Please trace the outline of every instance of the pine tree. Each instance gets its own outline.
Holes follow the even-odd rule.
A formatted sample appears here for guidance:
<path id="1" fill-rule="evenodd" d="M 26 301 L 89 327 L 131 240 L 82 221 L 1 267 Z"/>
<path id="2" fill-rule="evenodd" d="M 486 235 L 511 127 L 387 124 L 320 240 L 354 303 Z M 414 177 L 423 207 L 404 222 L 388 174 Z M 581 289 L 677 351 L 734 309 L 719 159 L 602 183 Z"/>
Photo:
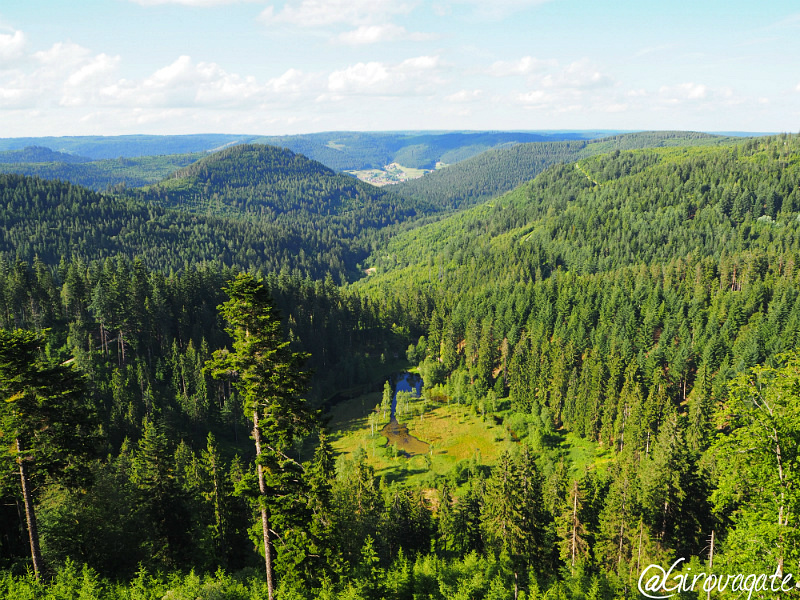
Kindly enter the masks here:
<path id="1" fill-rule="evenodd" d="M 227 566 L 227 557 L 226 553 L 229 534 L 229 514 L 228 503 L 231 492 L 229 483 L 226 477 L 224 462 L 214 435 L 210 432 L 207 437 L 207 446 L 200 454 L 200 466 L 203 478 L 203 497 L 213 508 L 213 521 L 210 527 L 215 553 L 223 567 Z"/>
<path id="2" fill-rule="evenodd" d="M 583 522 L 582 513 L 584 497 L 584 493 L 577 479 L 572 481 L 569 488 L 567 497 L 560 514 L 556 519 L 557 531 L 560 539 L 559 546 L 561 559 L 570 566 L 570 572 L 574 575 L 576 566 L 589 558 L 589 551 L 586 528 Z"/>
<path id="3" fill-rule="evenodd" d="M 387 414 L 391 412 L 392 394 L 392 389 L 389 381 L 386 381 L 384 385 L 382 399 L 380 407 L 382 411 L 382 422 L 387 422 Z"/>
<path id="4" fill-rule="evenodd" d="M 24 502 L 34 573 L 38 578 L 44 569 L 39 540 L 33 493 L 33 476 L 42 471 L 71 483 L 79 483 L 86 478 L 85 461 L 75 459 L 92 455 L 95 449 L 95 412 L 83 392 L 83 379 L 72 367 L 64 365 L 50 365 L 40 359 L 40 349 L 45 341 L 43 336 L 32 332 L 19 330 L 13 331 L 0 330 L 0 435 L 8 438 L 7 456 L 16 463 Z"/>
<path id="5" fill-rule="evenodd" d="M 131 468 L 131 479 L 138 490 L 138 500 L 144 506 L 153 530 L 150 540 L 151 546 L 148 553 L 157 563 L 165 563 L 171 567 L 179 566 L 187 559 L 186 553 L 190 545 L 189 532 L 190 517 L 188 508 L 187 495 L 178 482 L 175 454 L 170 447 L 169 441 L 162 425 L 145 419 L 143 433 L 133 457 Z"/>
<path id="6" fill-rule="evenodd" d="M 728 420 L 732 431 L 729 436 L 720 437 L 710 450 L 720 472 L 718 486 L 712 497 L 717 512 L 730 517 L 735 526 L 726 539 L 729 561 L 783 573 L 786 565 L 797 565 L 800 534 L 795 516 L 800 506 L 800 495 L 795 484 L 797 477 L 795 470 L 799 460 L 798 441 L 800 437 L 800 359 L 796 354 L 784 358 L 784 364 L 778 367 L 759 367 L 741 375 L 731 383 L 729 406 L 720 417 Z"/>
<path id="7" fill-rule="evenodd" d="M 246 415 L 252 416 L 260 500 L 260 510 L 269 600 L 274 598 L 274 562 L 270 521 L 270 496 L 285 495 L 300 476 L 297 462 L 286 454 L 296 437 L 310 432 L 314 419 L 302 396 L 307 387 L 308 374 L 301 369 L 306 356 L 292 351 L 283 339 L 280 319 L 272 300 L 263 285 L 250 275 L 241 274 L 224 289 L 231 298 L 218 308 L 228 324 L 226 330 L 233 338 L 233 350 L 217 350 L 206 364 L 214 378 L 229 378 L 242 397 Z M 268 476 L 275 488 L 268 490 Z"/>

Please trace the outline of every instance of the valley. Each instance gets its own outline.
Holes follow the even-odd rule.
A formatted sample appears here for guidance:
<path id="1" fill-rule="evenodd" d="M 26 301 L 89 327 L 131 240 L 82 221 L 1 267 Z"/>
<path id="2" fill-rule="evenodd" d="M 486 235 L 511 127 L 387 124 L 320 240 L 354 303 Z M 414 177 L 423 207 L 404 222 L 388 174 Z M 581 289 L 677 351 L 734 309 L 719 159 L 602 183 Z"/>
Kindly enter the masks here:
<path id="1" fill-rule="evenodd" d="M 712 532 L 718 573 L 773 568 L 777 554 L 789 565 L 798 552 L 792 515 L 800 500 L 790 481 L 796 455 L 800 301 L 800 136 L 787 134 L 744 138 L 675 131 L 604 135 L 600 132 L 328 133 L 277 138 L 240 136 L 59 140 L 57 150 L 22 139 L 0 158 L 0 338 L 1 432 L 24 432 L 35 495 L 20 486 L 20 444 L 4 458 L 1 552 L 3 597 L 41 597 L 58 584 L 73 597 L 175 597 L 265 597 L 263 539 L 271 539 L 279 598 L 569 598 L 630 598 L 640 566 L 682 556 L 696 569 L 707 563 Z M 32 556 L 21 508 L 29 498 L 39 520 L 40 557 L 57 575 L 47 582 L 23 571 Z M 396 165 L 397 184 L 378 186 L 361 181 L 375 165 Z M 12 365 L 26 344 L 19 330 L 34 336 L 24 377 Z M 57 369 L 71 383 L 61 392 L 48 369 Z M 776 444 L 789 474 L 776 477 Z M 98 158 L 138 148 L 151 154 Z"/>

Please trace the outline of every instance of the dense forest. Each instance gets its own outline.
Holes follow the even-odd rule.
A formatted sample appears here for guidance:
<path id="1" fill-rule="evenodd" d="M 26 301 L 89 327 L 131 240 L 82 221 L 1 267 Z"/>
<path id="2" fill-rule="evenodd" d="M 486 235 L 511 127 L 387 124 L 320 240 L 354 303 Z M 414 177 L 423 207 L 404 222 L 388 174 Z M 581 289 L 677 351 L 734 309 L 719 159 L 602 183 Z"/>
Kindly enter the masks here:
<path id="1" fill-rule="evenodd" d="M 242 145 L 211 155 L 175 173 L 157 185 L 101 195 L 71 184 L 13 175 L 0 175 L 2 239 L 0 256 L 31 261 L 36 256 L 49 265 L 56 265 L 62 257 L 78 256 L 86 260 L 121 254 L 140 257 L 148 267 L 167 271 L 205 262 L 277 272 L 285 268 L 296 275 L 323 279 L 329 273 L 340 283 L 359 276 L 358 261 L 365 259 L 374 243 L 387 237 L 392 228 L 437 210 L 420 202 L 407 201 L 287 151 L 265 146 Z"/>
<path id="2" fill-rule="evenodd" d="M 290 153 L 245 145 L 210 157 L 153 186 L 122 197 L 16 176 L 3 176 L 6 244 L 0 265 L 0 384 L 0 430 L 15 438 L 3 458 L 0 597 L 102 598 L 605 599 L 641 596 L 640 574 L 652 563 L 682 573 L 757 574 L 720 592 L 774 598 L 758 580 L 800 573 L 796 477 L 800 376 L 800 135 L 734 141 L 711 138 L 626 151 L 623 138 L 607 141 L 607 153 L 557 160 L 534 179 L 503 195 L 453 214 L 443 210 L 436 181 L 424 203 L 404 205 L 399 196 L 365 196 L 368 188 Z M 399 465 L 411 457 L 375 444 L 374 423 L 387 420 L 388 374 L 413 365 L 425 384 L 419 400 L 406 400 L 408 425 L 451 409 L 453 430 L 466 418 L 505 426 L 509 436 L 494 460 L 476 454 L 444 472 L 389 477 L 376 471 L 378 453 Z M 228 262 L 203 259 L 198 247 L 214 254 L 224 224 L 295 232 L 302 245 L 313 228 L 331 232 L 320 240 L 359 239 L 372 275 L 342 286 L 332 276 L 355 268 L 308 245 L 320 267 L 308 271 L 268 259 L 256 248 Z M 383 387 L 383 406 L 363 407 L 370 444 L 337 456 L 333 445 L 343 432 L 328 427 L 341 401 Z M 168 247 L 146 231 L 161 220 L 174 237 L 183 223 L 218 223 Z M 142 216 L 121 246 L 101 228 L 135 209 Z M 30 513 L 37 517 L 40 564 L 33 557 Z M 672 597 L 699 598 L 701 584 Z M 594 453 L 581 459 L 573 451 L 578 441 Z M 39 229 L 23 218 L 27 212 L 41 221 Z M 649 594 L 668 595 L 659 583 Z M 90 208 L 85 222 L 72 215 Z"/>
<path id="3" fill-rule="evenodd" d="M 730 144 L 733 139 L 694 132 L 675 132 L 663 131 L 620 135 L 591 140 L 558 141 L 521 143 L 509 147 L 490 150 L 446 168 L 427 175 L 423 178 L 410 180 L 397 185 L 394 191 L 407 198 L 423 198 L 438 205 L 456 208 L 465 208 L 493 198 L 531 180 L 550 166 L 613 151 L 671 146 L 715 145 Z"/>

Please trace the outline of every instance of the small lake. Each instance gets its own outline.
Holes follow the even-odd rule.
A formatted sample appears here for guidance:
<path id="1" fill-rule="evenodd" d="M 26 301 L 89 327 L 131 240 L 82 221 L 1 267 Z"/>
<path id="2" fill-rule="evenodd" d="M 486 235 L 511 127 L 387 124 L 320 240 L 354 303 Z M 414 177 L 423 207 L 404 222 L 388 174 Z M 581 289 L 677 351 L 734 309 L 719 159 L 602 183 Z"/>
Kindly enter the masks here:
<path id="1" fill-rule="evenodd" d="M 410 434 L 407 425 L 399 422 L 396 417 L 397 401 L 398 392 L 412 392 L 416 398 L 420 396 L 423 382 L 419 375 L 406 372 L 394 375 L 390 380 L 393 391 L 390 422 L 381 430 L 381 434 L 387 438 L 389 443 L 394 445 L 409 456 L 426 454 L 429 450 L 429 445 Z"/>

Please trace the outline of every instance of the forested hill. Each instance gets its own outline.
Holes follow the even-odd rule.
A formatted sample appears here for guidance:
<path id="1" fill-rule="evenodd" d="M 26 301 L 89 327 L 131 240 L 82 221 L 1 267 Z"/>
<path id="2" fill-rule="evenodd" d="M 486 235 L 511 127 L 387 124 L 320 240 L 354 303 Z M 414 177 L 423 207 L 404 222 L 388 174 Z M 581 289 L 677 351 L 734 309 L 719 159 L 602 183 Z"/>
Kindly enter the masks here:
<path id="1" fill-rule="evenodd" d="M 0 211 L 2 230 L 0 253 L 8 259 L 32 260 L 34 256 L 51 265 L 73 255 L 89 260 L 121 254 L 141 257 L 149 268 L 170 270 L 209 261 L 224 266 L 260 269 L 265 272 L 288 271 L 320 280 L 330 273 L 338 282 L 358 277 L 357 263 L 365 258 L 371 245 L 383 240 L 396 227 L 433 211 L 419 202 L 406 200 L 345 175 L 339 175 L 323 165 L 286 150 L 257 145 L 241 145 L 208 156 L 154 186 L 140 190 L 128 190 L 125 195 L 99 194 L 66 183 L 9 175 L 0 177 L 0 194 L 5 201 Z"/>
<path id="2" fill-rule="evenodd" d="M 56 162 L 68 164 L 76 164 L 90 162 L 90 158 L 53 151 L 49 148 L 36 146 L 30 146 L 22 149 L 0 152 L 0 164 L 27 163 L 51 163 Z"/>
<path id="3" fill-rule="evenodd" d="M 376 210 L 370 222 L 376 223 L 397 215 L 386 216 L 380 212 L 386 206 L 355 194 L 350 201 L 365 203 L 362 211 L 350 215 L 330 216 L 298 210 L 275 219 L 275 213 L 266 211 L 253 218 L 233 215 L 196 214 L 164 207 L 155 203 L 93 192 L 70 184 L 15 175 L 0 175 L 0 256 L 11 261 L 18 259 L 30 261 L 37 256 L 45 263 L 54 266 L 63 258 L 78 257 L 89 260 L 115 256 L 140 257 L 148 267 L 166 272 L 208 262 L 223 266 L 258 269 L 266 273 L 286 270 L 297 275 L 321 279 L 328 274 L 341 281 L 353 275 L 357 261 L 365 256 L 370 233 L 377 235 L 377 231 L 359 228 L 371 208 Z"/>
<path id="4" fill-rule="evenodd" d="M 626 134 L 607 137 L 596 140 L 540 141 L 489 150 L 458 163 L 418 178 L 401 183 L 393 187 L 395 192 L 405 197 L 428 201 L 442 207 L 465 208 L 507 192 L 532 179 L 549 167 L 562 162 L 573 162 L 577 159 L 613 151 L 671 146 L 720 145 L 731 144 L 741 140 L 695 132 L 662 131 Z"/>
<path id="5" fill-rule="evenodd" d="M 167 272 L 206 262 L 230 266 L 234 265 L 271 272 L 284 268 L 321 276 L 344 268 L 340 247 L 330 247 L 325 252 L 276 224 L 249 222 L 203 215 L 194 215 L 109 195 L 99 194 L 71 184 L 13 175 L 0 175 L 0 257 L 10 261 L 20 259 L 29 262 L 37 256 L 47 265 L 56 266 L 63 258 L 78 257 L 88 260 L 117 256 L 139 257 L 151 268 Z"/>
<path id="6" fill-rule="evenodd" d="M 177 172 L 159 184 L 129 193 L 137 201 L 192 213 L 220 216 L 232 221 L 248 222 L 262 228 L 277 228 L 291 238 L 302 240 L 301 259 L 320 262 L 322 266 L 308 273 L 318 276 L 328 270 L 341 280 L 357 276 L 356 264 L 365 258 L 371 245 L 387 238 L 392 228 L 436 211 L 424 202 L 404 199 L 386 190 L 382 190 L 345 175 L 338 174 L 321 164 L 287 150 L 263 145 L 240 145 L 215 153 Z"/>
<path id="7" fill-rule="evenodd" d="M 29 149 L 0 153 L 0 173 L 18 174 L 39 177 L 45 179 L 67 181 L 97 191 L 106 191 L 113 188 L 140 187 L 159 182 L 177 170 L 205 156 L 206 153 L 159 155 L 130 158 L 118 158 L 87 161 L 73 155 L 58 153 L 47 150 L 33 152 Z"/>
<path id="8" fill-rule="evenodd" d="M 778 354 L 796 349 L 800 335 L 800 135 L 753 139 L 731 147 L 671 148 L 611 153 L 552 168 L 531 182 L 498 199 L 399 236 L 372 257 L 378 273 L 360 284 L 366 293 L 390 298 L 409 319 L 408 328 L 424 333 L 416 354 L 426 357 L 423 371 L 426 381 L 470 381 L 476 403 L 493 385 L 499 393 L 505 384 L 518 410 L 546 415 L 542 419 L 605 444 L 620 442 L 626 384 L 641 400 L 656 404 L 635 408 L 648 411 L 647 424 L 638 423 L 635 435 L 656 435 L 664 419 L 673 411 L 687 420 L 683 434 L 702 452 L 713 436 L 712 419 L 716 401 L 723 403 L 731 377 L 763 362 L 776 363 Z M 610 387 L 597 387 L 610 376 Z"/>
<path id="9" fill-rule="evenodd" d="M 347 235 L 357 235 L 356 219 L 366 228 L 384 226 L 428 210 L 417 200 L 405 201 L 387 191 L 378 189 L 349 176 L 337 174 L 320 163 L 286 150 L 264 145 L 240 145 L 213 154 L 180 170 L 157 185 L 150 186 L 135 195 L 141 199 L 184 210 L 279 220 L 288 225 L 297 224 L 298 219 L 339 218 L 344 226 L 349 227 Z"/>
<path id="10" fill-rule="evenodd" d="M 390 277 L 398 276 L 398 267 L 434 264 L 461 274 L 466 267 L 486 269 L 492 280 L 542 278 L 556 269 L 585 273 L 611 270 L 622 266 L 667 262 L 687 255 L 716 258 L 755 249 L 777 252 L 797 246 L 799 201 L 798 194 L 798 136 L 760 138 L 728 147 L 679 147 L 606 154 L 552 167 L 534 180 L 497 199 L 399 236 L 373 255 L 373 265 Z M 463 281 L 475 282 L 472 272 Z"/>

